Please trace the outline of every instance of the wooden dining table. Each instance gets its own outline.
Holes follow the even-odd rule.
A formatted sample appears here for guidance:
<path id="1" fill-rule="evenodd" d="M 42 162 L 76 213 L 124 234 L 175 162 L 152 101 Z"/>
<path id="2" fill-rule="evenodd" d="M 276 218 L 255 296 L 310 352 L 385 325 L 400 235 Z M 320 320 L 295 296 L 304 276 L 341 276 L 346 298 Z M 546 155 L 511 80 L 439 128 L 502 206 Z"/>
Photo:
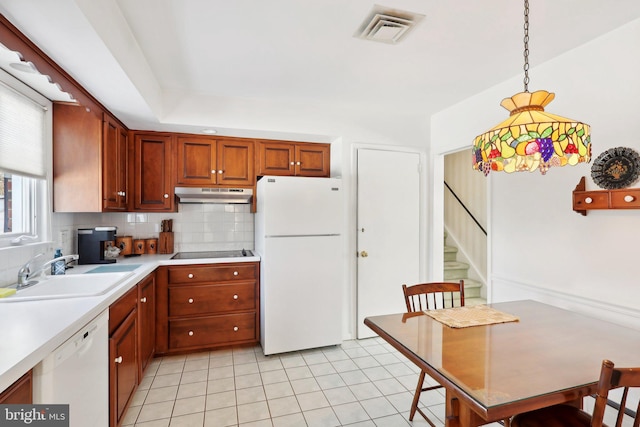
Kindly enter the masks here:
<path id="1" fill-rule="evenodd" d="M 611 360 L 618 366 L 640 366 L 640 331 L 601 320 L 582 314 L 531 300 L 490 304 L 489 307 L 517 317 L 517 321 L 495 324 L 457 328 L 448 326 L 422 312 L 394 314 L 366 317 L 364 323 L 386 341 L 444 387 L 446 391 L 445 426 L 450 427 L 482 425 L 507 418 L 515 414 L 560 403 L 566 403 L 581 406 L 583 397 L 594 394 L 603 358 Z"/>

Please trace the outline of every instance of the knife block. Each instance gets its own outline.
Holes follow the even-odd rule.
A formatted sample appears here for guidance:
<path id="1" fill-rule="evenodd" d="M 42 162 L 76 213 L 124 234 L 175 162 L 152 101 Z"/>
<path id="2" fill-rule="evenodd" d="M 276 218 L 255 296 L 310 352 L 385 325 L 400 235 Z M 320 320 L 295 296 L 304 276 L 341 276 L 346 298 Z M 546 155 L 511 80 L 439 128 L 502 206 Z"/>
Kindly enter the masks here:
<path id="1" fill-rule="evenodd" d="M 159 232 L 158 249 L 158 254 L 169 254 L 174 252 L 174 232 Z"/>

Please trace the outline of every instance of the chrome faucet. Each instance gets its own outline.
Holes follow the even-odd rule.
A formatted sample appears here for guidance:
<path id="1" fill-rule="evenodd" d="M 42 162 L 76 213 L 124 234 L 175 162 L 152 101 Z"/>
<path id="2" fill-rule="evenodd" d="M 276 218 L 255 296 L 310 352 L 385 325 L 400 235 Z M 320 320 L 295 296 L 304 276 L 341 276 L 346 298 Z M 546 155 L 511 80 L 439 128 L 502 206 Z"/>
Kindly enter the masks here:
<path id="1" fill-rule="evenodd" d="M 65 265 L 80 258 L 77 254 L 70 255 L 66 255 L 49 260 L 41 265 L 32 272 L 32 264 L 41 257 L 44 256 L 44 253 L 39 253 L 24 264 L 20 269 L 18 273 L 17 285 L 16 289 L 22 289 L 37 283 L 37 282 L 30 280 L 44 273 L 45 269 L 56 261 L 64 261 Z"/>

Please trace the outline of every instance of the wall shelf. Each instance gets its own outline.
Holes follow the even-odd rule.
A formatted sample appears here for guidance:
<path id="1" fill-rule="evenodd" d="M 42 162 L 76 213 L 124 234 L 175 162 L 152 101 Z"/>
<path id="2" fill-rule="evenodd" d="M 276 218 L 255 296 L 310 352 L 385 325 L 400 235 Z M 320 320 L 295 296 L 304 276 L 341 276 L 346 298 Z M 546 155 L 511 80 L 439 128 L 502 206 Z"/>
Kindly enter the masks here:
<path id="1" fill-rule="evenodd" d="M 640 209 L 640 188 L 630 188 L 607 190 L 600 190 L 586 191 L 585 178 L 583 176 L 573 192 L 573 210 L 584 216 L 586 216 L 588 210 L 603 209 Z"/>

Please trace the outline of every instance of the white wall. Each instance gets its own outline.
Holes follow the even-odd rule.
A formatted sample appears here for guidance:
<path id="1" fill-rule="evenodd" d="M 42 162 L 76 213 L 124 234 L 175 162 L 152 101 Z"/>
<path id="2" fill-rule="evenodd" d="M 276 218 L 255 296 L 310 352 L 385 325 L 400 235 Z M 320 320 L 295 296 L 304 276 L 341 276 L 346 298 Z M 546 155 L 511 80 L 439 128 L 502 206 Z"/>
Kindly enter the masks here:
<path id="1" fill-rule="evenodd" d="M 538 173 L 490 174 L 490 226 L 489 296 L 491 301 L 532 298 L 585 312 L 595 313 L 603 318 L 640 328 L 640 292 L 635 265 L 638 261 L 637 242 L 640 238 L 640 210 L 591 211 L 585 218 L 572 210 L 572 191 L 582 176 L 587 176 L 587 189 L 599 189 L 590 178 L 590 165 L 581 164 L 575 167 L 553 168 L 544 177 Z M 638 115 L 637 101 L 640 97 L 640 83 L 637 78 L 640 60 L 635 53 L 640 35 L 640 20 L 636 20 L 553 60 L 532 69 L 530 90 L 545 89 L 556 93 L 556 100 L 547 107 L 547 111 L 586 122 L 592 126 L 593 159 L 610 147 L 624 146 L 640 151 L 640 142 L 635 131 Z M 497 106 L 500 100 L 522 90 L 521 77 L 517 77 L 437 114 L 432 119 L 432 137 L 434 144 L 434 173 L 438 173 L 441 163 L 440 154 L 462 146 L 470 146 L 474 137 L 503 120 L 508 112 Z"/>

